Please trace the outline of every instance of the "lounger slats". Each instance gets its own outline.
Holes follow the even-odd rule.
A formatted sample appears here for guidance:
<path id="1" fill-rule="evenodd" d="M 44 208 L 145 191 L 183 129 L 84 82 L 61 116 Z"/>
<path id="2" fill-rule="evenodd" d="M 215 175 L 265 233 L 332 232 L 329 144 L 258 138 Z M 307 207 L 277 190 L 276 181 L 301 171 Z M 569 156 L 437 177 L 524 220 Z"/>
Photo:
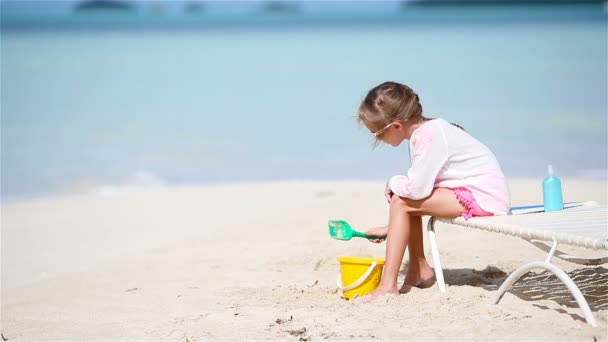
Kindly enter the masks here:
<path id="1" fill-rule="evenodd" d="M 608 249 L 608 209 L 606 205 L 596 205 L 594 206 L 583 206 L 567 209 L 559 212 L 518 214 L 505 216 L 483 217 L 477 217 L 466 220 L 461 217 L 453 219 L 438 219 L 444 222 L 493 232 L 497 232 L 522 237 L 527 239 L 554 240 L 563 243 L 595 249 Z"/>

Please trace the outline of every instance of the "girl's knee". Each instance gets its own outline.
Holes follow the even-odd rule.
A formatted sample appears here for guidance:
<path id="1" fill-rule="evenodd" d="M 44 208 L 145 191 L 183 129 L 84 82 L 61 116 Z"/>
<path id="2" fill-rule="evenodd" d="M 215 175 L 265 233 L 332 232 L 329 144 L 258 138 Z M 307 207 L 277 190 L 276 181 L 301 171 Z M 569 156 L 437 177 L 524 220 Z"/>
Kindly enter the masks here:
<path id="1" fill-rule="evenodd" d="M 391 207 L 396 207 L 401 208 L 407 211 L 409 211 L 410 206 L 409 206 L 407 198 L 400 197 L 396 195 L 392 195 L 390 203 Z"/>
<path id="2" fill-rule="evenodd" d="M 406 198 L 393 195 L 391 198 L 390 206 L 393 207 L 398 208 L 399 210 L 407 212 L 408 214 L 412 214 L 414 215 L 421 210 L 415 205 L 417 201 Z"/>

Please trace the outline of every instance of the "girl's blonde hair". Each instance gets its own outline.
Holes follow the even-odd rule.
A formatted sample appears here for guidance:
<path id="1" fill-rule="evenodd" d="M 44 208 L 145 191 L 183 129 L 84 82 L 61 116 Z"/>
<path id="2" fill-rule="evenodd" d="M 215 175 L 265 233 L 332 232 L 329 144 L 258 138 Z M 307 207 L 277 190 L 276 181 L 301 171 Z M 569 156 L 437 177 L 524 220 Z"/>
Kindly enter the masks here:
<path id="1" fill-rule="evenodd" d="M 366 126 L 372 133 L 377 132 L 393 122 L 398 121 L 404 122 L 412 119 L 420 121 L 432 120 L 422 115 L 423 111 L 418 94 L 414 92 L 411 88 L 403 84 L 389 81 L 381 84 L 371 89 L 367 94 L 360 104 L 357 119 L 358 123 Z M 380 135 L 375 140 L 374 147 L 380 143 Z M 458 124 L 452 123 L 451 124 L 463 130 L 465 129 Z"/>
<path id="2" fill-rule="evenodd" d="M 397 121 L 405 121 L 414 118 L 418 118 L 425 119 L 422 115 L 423 110 L 418 96 L 411 88 L 406 85 L 395 82 L 384 82 L 370 90 L 360 104 L 357 120 L 359 124 L 365 125 L 371 132 L 376 132 L 391 123 Z"/>

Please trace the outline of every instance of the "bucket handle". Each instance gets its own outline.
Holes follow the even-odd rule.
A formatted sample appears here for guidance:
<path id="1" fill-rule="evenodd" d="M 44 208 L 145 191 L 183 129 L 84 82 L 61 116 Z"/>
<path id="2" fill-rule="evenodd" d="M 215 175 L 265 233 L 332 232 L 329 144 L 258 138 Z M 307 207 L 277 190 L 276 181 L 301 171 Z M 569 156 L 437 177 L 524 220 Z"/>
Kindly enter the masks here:
<path id="1" fill-rule="evenodd" d="M 345 287 L 343 287 L 341 275 L 341 273 L 338 274 L 337 279 L 337 286 L 340 290 L 345 291 L 347 291 L 357 287 L 363 283 L 370 275 L 373 271 L 376 266 L 377 266 L 377 262 L 373 261 L 372 263 L 365 273 L 357 280 L 350 285 Z"/>

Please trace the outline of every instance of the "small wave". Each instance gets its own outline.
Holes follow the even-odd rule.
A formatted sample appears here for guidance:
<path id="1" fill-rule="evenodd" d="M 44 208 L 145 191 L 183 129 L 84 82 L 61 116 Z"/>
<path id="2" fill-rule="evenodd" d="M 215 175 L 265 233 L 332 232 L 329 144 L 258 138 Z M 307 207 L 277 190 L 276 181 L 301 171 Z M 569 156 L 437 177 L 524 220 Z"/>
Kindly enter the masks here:
<path id="1" fill-rule="evenodd" d="M 93 190 L 93 194 L 100 196 L 115 196 L 160 189 L 167 187 L 168 183 L 161 177 L 155 173 L 147 170 L 137 170 L 125 183 L 119 184 L 103 184 L 98 186 Z"/>

